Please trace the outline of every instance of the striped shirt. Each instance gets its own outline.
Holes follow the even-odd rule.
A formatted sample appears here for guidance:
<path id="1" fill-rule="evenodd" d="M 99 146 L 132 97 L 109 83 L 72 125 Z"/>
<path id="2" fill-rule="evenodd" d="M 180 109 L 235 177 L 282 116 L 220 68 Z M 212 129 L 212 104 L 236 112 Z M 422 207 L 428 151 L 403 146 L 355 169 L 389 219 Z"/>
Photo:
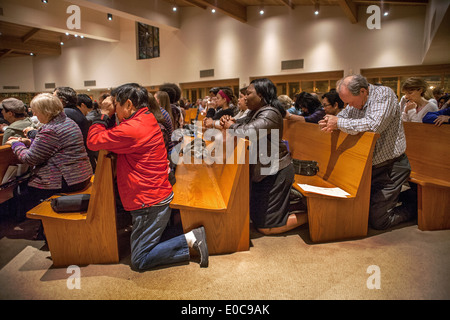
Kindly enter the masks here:
<path id="1" fill-rule="evenodd" d="M 384 86 L 377 86 L 369 85 L 369 93 L 367 101 L 363 108 L 360 110 L 351 106 L 344 108 L 338 115 L 338 120 L 337 125 L 340 130 L 349 134 L 356 134 L 362 132 L 374 132 L 380 134 L 380 136 L 376 143 L 373 156 L 373 166 L 400 156 L 406 151 L 406 141 L 401 118 L 401 110 L 396 96 L 392 89 Z"/>
<path id="2" fill-rule="evenodd" d="M 66 116 L 64 112 L 62 112 L 48 123 L 42 126 L 29 148 L 25 147 L 23 143 L 17 142 L 12 145 L 13 151 L 21 162 L 35 167 L 34 172 L 29 182 L 29 186 L 42 189 L 60 189 L 62 186 L 62 179 L 63 177 L 69 186 L 86 181 L 92 176 L 92 169 L 84 146 L 82 134 L 77 124 Z"/>

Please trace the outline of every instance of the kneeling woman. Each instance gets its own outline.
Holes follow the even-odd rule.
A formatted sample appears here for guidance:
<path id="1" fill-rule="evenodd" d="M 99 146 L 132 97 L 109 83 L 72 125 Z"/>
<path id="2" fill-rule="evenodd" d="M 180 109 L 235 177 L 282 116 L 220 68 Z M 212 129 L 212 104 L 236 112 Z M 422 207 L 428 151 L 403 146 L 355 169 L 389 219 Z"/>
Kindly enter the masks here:
<path id="1" fill-rule="evenodd" d="M 307 222 L 306 213 L 292 215 L 289 211 L 289 199 L 291 187 L 294 181 L 294 169 L 290 155 L 285 144 L 281 141 L 283 133 L 283 119 L 286 113 L 281 103 L 277 98 L 276 86 L 268 79 L 254 79 L 247 89 L 246 100 L 250 112 L 247 117 L 236 120 L 226 116 L 221 119 L 222 128 L 233 130 L 233 134 L 243 137 L 252 137 L 255 133 L 258 138 L 258 149 L 262 144 L 262 139 L 267 139 L 267 146 L 278 146 L 278 153 L 274 160 L 278 163 L 270 163 L 266 166 L 261 163 L 260 152 L 258 152 L 257 163 L 251 165 L 250 217 L 256 228 L 262 233 L 267 235 L 285 232 L 295 228 Z M 268 149 L 268 154 L 273 158 L 276 151 Z M 278 135 L 277 141 L 270 141 L 277 138 L 273 130 L 278 130 Z M 279 168 L 275 172 L 271 172 L 273 168 Z"/>

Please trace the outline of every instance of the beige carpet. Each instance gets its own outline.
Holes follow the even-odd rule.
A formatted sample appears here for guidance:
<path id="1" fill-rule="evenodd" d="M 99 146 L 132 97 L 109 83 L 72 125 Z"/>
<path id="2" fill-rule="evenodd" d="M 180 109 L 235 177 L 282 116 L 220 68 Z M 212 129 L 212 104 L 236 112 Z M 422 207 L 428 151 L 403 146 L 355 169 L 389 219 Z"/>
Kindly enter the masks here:
<path id="1" fill-rule="evenodd" d="M 120 240 L 123 257 L 118 265 L 89 265 L 80 269 L 80 289 L 68 289 L 67 282 L 74 283 L 66 269 L 52 268 L 50 253 L 43 248 L 45 242 L 29 240 L 30 234 L 25 233 L 34 227 L 34 222 L 27 221 L 19 225 L 9 224 L 0 241 L 0 299 L 113 299 L 190 300 L 251 300 L 356 299 L 360 300 L 389 299 L 450 299 L 450 230 L 429 232 L 419 231 L 416 224 L 407 224 L 395 229 L 383 232 L 369 231 L 368 237 L 356 240 L 321 244 L 310 243 L 306 225 L 285 235 L 268 237 L 251 230 L 251 247 L 249 251 L 210 257 L 210 267 L 202 270 L 196 262 L 143 272 L 134 272 L 129 265 L 127 233 L 122 233 Z M 368 273 L 368 266 L 379 266 L 379 289 L 369 289 L 367 283 L 374 284 L 371 278 L 377 274 Z"/>

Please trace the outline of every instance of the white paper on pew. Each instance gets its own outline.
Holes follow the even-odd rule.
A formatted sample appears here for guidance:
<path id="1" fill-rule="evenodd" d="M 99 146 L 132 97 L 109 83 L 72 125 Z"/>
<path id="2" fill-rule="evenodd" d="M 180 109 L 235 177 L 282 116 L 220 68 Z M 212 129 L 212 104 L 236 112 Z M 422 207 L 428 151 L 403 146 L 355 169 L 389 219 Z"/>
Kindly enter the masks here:
<path id="1" fill-rule="evenodd" d="M 305 191 L 321 194 L 331 196 L 345 198 L 350 195 L 350 194 L 346 192 L 340 188 L 336 187 L 337 188 L 328 188 L 313 186 L 305 184 L 297 184 Z"/>

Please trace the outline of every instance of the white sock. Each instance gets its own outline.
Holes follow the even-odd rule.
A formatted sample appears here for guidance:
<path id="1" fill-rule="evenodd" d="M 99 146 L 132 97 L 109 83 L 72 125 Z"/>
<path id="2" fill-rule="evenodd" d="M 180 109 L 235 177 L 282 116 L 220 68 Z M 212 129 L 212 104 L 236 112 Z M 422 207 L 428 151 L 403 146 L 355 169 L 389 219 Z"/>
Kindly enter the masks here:
<path id="1" fill-rule="evenodd" d="M 191 231 L 189 232 L 185 234 L 184 233 L 188 246 L 191 247 L 192 247 L 196 240 L 196 238 L 193 232 L 194 231 Z"/>

